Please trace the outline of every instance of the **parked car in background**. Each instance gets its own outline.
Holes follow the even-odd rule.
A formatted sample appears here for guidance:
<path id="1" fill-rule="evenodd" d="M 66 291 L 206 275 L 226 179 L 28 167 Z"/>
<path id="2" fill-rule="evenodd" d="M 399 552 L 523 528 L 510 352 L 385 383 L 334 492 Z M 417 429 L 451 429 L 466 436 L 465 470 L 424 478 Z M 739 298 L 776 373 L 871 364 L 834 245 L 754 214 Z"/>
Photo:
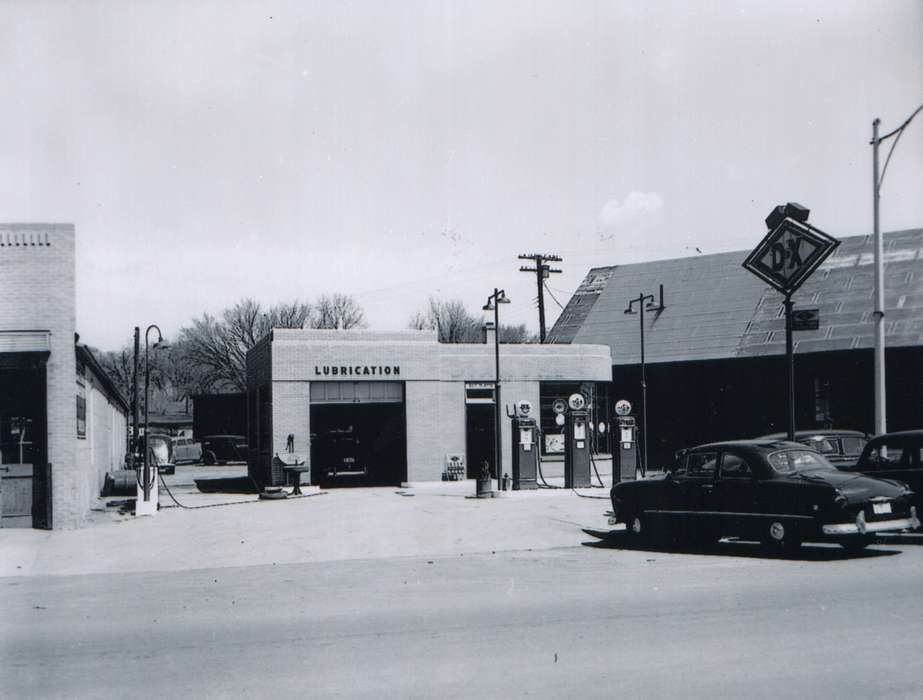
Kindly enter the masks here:
<path id="1" fill-rule="evenodd" d="M 919 511 L 923 506 L 923 430 L 907 431 L 888 433 L 874 437 L 869 441 L 855 466 L 849 470 L 879 478 L 896 479 L 907 483 L 915 494 L 913 503 Z"/>
<path id="2" fill-rule="evenodd" d="M 157 466 L 159 473 L 164 474 L 171 474 L 175 473 L 175 465 L 173 453 L 173 444 L 171 436 L 160 434 L 151 434 L 148 436 L 140 436 L 139 451 L 143 459 L 145 450 L 149 450 L 149 464 Z"/>
<path id="3" fill-rule="evenodd" d="M 776 440 L 750 440 L 708 444 L 681 451 L 672 470 L 657 478 L 618 483 L 610 490 L 614 515 L 609 524 L 625 523 L 630 534 L 637 537 L 654 532 L 689 534 L 700 543 L 714 542 L 726 535 L 758 540 L 773 548 L 796 549 L 805 540 L 829 540 L 857 550 L 867 545 L 876 532 L 907 530 L 919 527 L 911 489 L 901 482 L 839 471 L 817 452 L 799 443 Z"/>
<path id="4" fill-rule="evenodd" d="M 202 460 L 206 465 L 223 464 L 230 462 L 244 462 L 247 458 L 247 437 L 239 435 L 212 435 L 201 438 Z"/>
<path id="5" fill-rule="evenodd" d="M 197 463 L 201 461 L 202 457 L 202 447 L 200 443 L 192 438 L 186 437 L 175 437 L 173 440 L 173 448 L 174 460 L 176 464 L 185 463 Z"/>
<path id="6" fill-rule="evenodd" d="M 830 462 L 838 468 L 844 469 L 855 465 L 859 458 L 868 440 L 868 436 L 860 431 L 837 429 L 819 430 L 809 430 L 795 431 L 795 441 L 811 447 L 821 453 Z M 784 440 L 788 437 L 786 433 L 775 433 L 763 436 L 757 439 Z"/>

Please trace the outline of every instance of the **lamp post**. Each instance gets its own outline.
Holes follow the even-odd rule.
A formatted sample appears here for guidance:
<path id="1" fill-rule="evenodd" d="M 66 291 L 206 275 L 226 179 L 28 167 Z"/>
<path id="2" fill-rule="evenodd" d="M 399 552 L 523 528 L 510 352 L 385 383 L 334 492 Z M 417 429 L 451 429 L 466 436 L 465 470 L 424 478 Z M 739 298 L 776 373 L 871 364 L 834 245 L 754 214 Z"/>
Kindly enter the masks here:
<path id="1" fill-rule="evenodd" d="M 880 121 L 877 117 L 873 122 L 873 138 L 870 143 L 873 148 L 873 221 L 874 243 L 874 322 L 875 326 L 874 341 L 875 424 L 875 434 L 886 433 L 886 393 L 885 350 L 883 248 L 879 217 L 880 213 L 879 206 L 880 190 L 888 164 L 895 148 L 904 130 L 919 112 L 923 111 L 923 105 L 919 106 L 899 127 L 880 137 L 878 132 Z M 879 176 L 879 144 L 893 136 L 895 139 L 889 151 L 882 171 Z"/>
<path id="2" fill-rule="evenodd" d="M 500 437 L 501 433 L 500 414 L 501 393 L 499 355 L 499 304 L 511 303 L 506 296 L 505 291 L 495 288 L 493 294 L 489 296 L 482 310 L 494 312 L 495 373 L 494 410 L 495 450 L 495 468 L 498 490 L 501 488 L 501 452 Z"/>
<path id="3" fill-rule="evenodd" d="M 149 381 L 150 377 L 149 358 L 149 335 L 151 330 L 156 330 L 158 339 L 152 348 L 156 349 L 163 346 L 163 339 L 161 331 L 157 325 L 152 324 L 145 330 L 145 372 L 144 405 L 145 434 L 144 439 L 143 478 L 143 500 L 146 502 L 150 500 L 150 462 L 149 458 L 150 452 L 149 419 Z"/>
<path id="4" fill-rule="evenodd" d="M 662 283 L 659 287 L 660 305 L 654 304 L 654 295 L 641 293 L 638 297 L 631 299 L 628 307 L 624 310 L 624 314 L 639 314 L 640 338 L 641 380 L 642 402 L 641 431 L 642 443 L 641 457 L 642 477 L 647 471 L 647 392 L 644 335 L 644 313 L 645 309 L 653 311 L 658 314 L 665 309 Z M 634 305 L 638 303 L 638 311 L 634 310 Z"/>

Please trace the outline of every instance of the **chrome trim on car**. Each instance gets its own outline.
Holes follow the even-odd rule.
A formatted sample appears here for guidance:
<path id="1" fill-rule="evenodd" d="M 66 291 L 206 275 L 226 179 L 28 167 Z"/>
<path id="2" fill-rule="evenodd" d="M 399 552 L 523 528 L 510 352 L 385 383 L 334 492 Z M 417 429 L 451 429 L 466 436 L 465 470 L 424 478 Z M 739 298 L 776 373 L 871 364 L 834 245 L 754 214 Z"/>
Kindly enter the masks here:
<path id="1" fill-rule="evenodd" d="M 856 523 L 844 523 L 824 525 L 822 529 L 824 534 L 830 535 L 849 534 L 860 534 L 890 530 L 917 529 L 920 525 L 920 521 L 914 517 L 904 518 L 886 521 L 866 522 L 862 528 Z"/>
<path id="2" fill-rule="evenodd" d="M 694 510 L 667 510 L 645 509 L 644 513 L 675 515 L 698 515 L 721 516 L 739 516 L 768 518 L 814 520 L 813 516 L 790 514 L 757 513 L 749 512 L 714 511 Z"/>

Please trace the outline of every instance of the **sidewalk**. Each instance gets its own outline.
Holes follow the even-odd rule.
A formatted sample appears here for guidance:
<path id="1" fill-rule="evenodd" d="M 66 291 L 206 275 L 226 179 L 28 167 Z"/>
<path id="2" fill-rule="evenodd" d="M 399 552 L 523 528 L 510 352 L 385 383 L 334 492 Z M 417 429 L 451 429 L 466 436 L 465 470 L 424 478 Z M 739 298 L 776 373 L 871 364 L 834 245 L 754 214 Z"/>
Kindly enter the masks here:
<path id="1" fill-rule="evenodd" d="M 184 570 L 206 568 L 410 556 L 434 556 L 574 546 L 587 539 L 582 528 L 607 529 L 608 488 L 582 489 L 578 492 L 594 498 L 580 498 L 572 490 L 556 489 L 510 492 L 493 499 L 474 499 L 475 481 L 417 483 L 404 488 L 337 489 L 324 492 L 306 489 L 306 497 L 261 501 L 249 494 L 199 494 L 184 469 L 166 481 L 178 500 L 186 506 L 207 506 L 235 502 L 231 505 L 188 510 L 175 507 L 166 492 L 161 489 L 159 514 L 141 519 L 111 512 L 99 513 L 91 526 L 75 531 L 3 530 L 0 534 L 0 576 L 17 576 Z M 559 475 L 547 475 L 549 483 L 563 482 Z"/>

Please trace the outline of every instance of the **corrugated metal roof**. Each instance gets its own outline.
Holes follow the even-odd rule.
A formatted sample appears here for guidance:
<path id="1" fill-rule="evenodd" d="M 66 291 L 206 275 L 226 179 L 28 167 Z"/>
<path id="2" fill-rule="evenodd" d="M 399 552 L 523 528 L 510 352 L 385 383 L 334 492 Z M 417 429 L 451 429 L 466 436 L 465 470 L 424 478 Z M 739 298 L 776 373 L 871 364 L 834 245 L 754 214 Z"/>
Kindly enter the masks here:
<path id="1" fill-rule="evenodd" d="M 741 267 L 749 251 L 735 252 L 592 269 L 549 334 L 550 342 L 565 342 L 609 344 L 615 365 L 640 363 L 639 316 L 623 313 L 630 300 L 642 293 L 657 294 L 658 285 L 664 284 L 666 310 L 659 314 L 645 312 L 645 359 L 650 363 L 783 354 L 785 341 L 782 295 Z M 873 242 L 871 236 L 845 237 L 834 255 L 821 266 L 793 298 L 797 308 L 820 308 L 820 330 L 796 332 L 796 353 L 873 347 Z M 884 234 L 887 345 L 892 346 L 923 345 L 923 229 Z"/>

